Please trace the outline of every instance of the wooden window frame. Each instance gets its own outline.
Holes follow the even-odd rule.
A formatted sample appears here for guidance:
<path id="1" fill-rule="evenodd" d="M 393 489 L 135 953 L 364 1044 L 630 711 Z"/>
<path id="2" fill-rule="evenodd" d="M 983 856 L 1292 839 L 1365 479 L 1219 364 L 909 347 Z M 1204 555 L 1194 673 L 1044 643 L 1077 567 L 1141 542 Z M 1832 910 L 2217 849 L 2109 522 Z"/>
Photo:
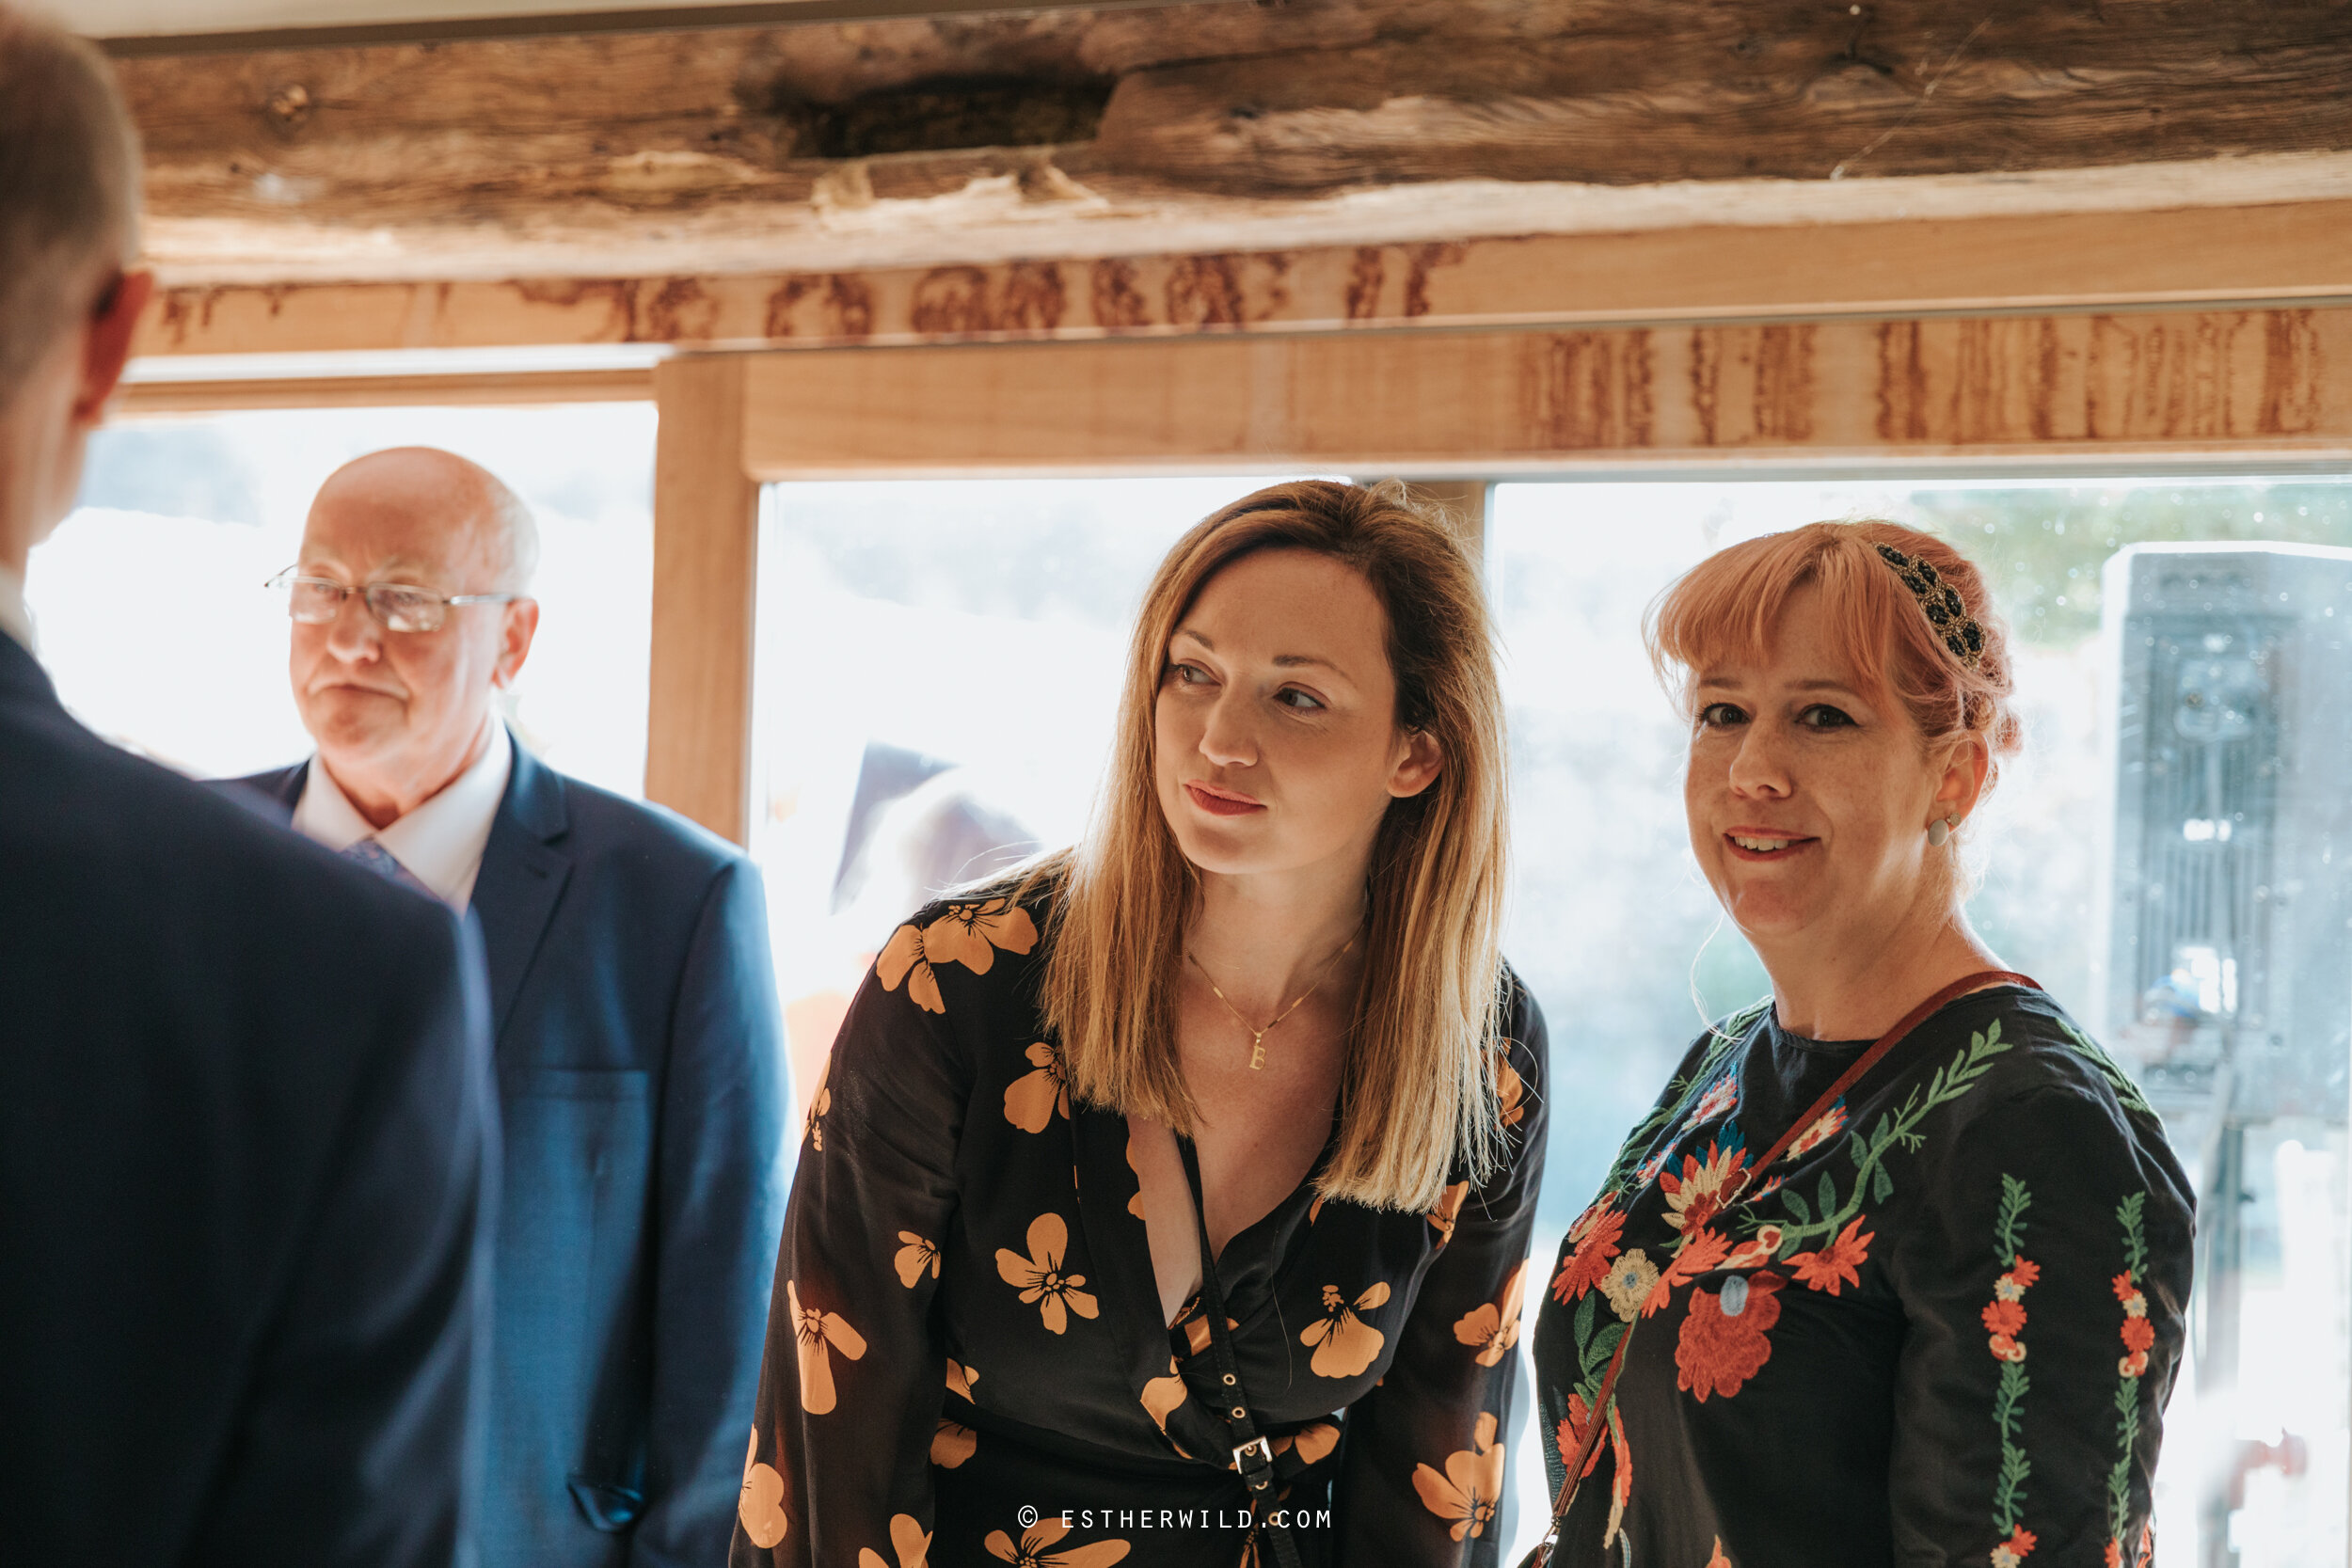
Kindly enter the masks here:
<path id="1" fill-rule="evenodd" d="M 646 795 L 739 844 L 749 838 L 760 488 L 767 483 L 810 479 L 1330 471 L 1417 475 L 1482 535 L 1487 485 L 1501 478 L 1753 476 L 1781 474 L 2340 469 L 2352 464 L 2352 306 L 2264 303 L 2132 309 L 1815 316 L 1615 325 L 1234 333 L 1089 341 L 683 353 L 646 369 L 135 384 L 120 404 L 135 414 L 239 408 L 653 401 L 658 410 Z"/>

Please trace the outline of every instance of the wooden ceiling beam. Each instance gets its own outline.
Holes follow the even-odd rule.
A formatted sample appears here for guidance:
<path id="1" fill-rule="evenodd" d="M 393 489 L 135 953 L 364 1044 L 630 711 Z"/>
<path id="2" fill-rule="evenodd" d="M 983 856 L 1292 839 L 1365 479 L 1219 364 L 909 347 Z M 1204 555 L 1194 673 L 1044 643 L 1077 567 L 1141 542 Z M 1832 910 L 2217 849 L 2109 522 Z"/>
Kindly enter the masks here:
<path id="1" fill-rule="evenodd" d="M 1637 193 L 1696 180 L 1804 192 L 1853 177 L 2013 180 L 2066 170 L 2352 153 L 2352 8 L 2331 0 L 2151 0 L 2107 8 L 1955 0 L 1308 0 L 1256 6 L 1215 3 L 851 24 L 284 49 L 122 59 L 119 66 L 147 140 L 154 258 L 180 281 L 741 272 L 1168 250 L 1169 233 L 1218 225 L 1243 249 L 1252 223 L 1311 227 L 1322 214 L 1354 214 L 1364 242 L 1406 238 L 1417 193 L 1481 184 L 1499 218 L 1567 191 Z"/>

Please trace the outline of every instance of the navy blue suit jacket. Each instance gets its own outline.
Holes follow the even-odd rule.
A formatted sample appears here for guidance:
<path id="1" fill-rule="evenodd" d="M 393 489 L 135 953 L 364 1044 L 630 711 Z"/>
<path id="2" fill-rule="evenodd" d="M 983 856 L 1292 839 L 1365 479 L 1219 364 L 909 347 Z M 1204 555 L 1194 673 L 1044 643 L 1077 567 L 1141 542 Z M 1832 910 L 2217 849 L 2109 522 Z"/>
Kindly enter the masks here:
<path id="1" fill-rule="evenodd" d="M 209 791 L 103 743 L 67 717 L 34 657 L 0 634 L 0 1558 L 30 1563 L 449 1565 L 469 1532 L 498 1159 L 481 967 L 449 911 L 286 835 Z"/>
<path id="2" fill-rule="evenodd" d="M 504 1137 L 505 1196 L 498 1243 L 488 1476 L 481 1529 L 485 1568 L 724 1562 L 742 1477 L 786 1193 L 786 1065 L 759 875 L 736 848 L 661 808 L 644 806 L 559 774 L 519 746 L 471 897 L 486 958 Z M 290 815 L 306 776 L 299 767 L 250 779 Z"/>

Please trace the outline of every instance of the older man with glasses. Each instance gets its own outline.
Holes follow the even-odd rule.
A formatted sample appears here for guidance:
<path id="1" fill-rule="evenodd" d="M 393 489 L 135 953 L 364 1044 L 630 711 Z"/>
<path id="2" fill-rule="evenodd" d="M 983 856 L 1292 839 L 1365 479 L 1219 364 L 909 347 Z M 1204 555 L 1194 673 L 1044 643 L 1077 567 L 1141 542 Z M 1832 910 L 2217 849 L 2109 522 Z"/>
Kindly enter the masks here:
<path id="1" fill-rule="evenodd" d="M 505 1201 L 498 1242 L 488 1469 L 480 1536 L 485 1568 L 723 1562 L 738 1497 L 785 1193 L 785 1066 L 759 878 L 740 852 L 679 818 L 564 777 L 518 745 L 494 702 L 527 660 L 541 610 L 528 592 L 538 546 L 531 513 L 481 467 L 440 451 L 401 448 L 359 459 L 330 477 L 313 502 L 297 562 L 275 578 L 293 621 L 290 673 L 296 705 L 318 751 L 306 765 L 248 779 L 303 834 L 473 916 L 486 955 L 505 1144 Z"/>

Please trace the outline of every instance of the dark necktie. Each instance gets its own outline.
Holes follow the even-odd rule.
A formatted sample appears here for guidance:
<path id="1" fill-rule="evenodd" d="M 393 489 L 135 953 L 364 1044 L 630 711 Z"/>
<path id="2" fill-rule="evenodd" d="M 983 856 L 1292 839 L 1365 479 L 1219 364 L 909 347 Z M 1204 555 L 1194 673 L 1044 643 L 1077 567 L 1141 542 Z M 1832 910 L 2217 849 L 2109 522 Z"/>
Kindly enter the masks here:
<path id="1" fill-rule="evenodd" d="M 343 857 L 390 881 L 430 897 L 437 897 L 434 891 L 407 869 L 376 838 L 369 837 L 358 841 L 339 851 Z"/>

